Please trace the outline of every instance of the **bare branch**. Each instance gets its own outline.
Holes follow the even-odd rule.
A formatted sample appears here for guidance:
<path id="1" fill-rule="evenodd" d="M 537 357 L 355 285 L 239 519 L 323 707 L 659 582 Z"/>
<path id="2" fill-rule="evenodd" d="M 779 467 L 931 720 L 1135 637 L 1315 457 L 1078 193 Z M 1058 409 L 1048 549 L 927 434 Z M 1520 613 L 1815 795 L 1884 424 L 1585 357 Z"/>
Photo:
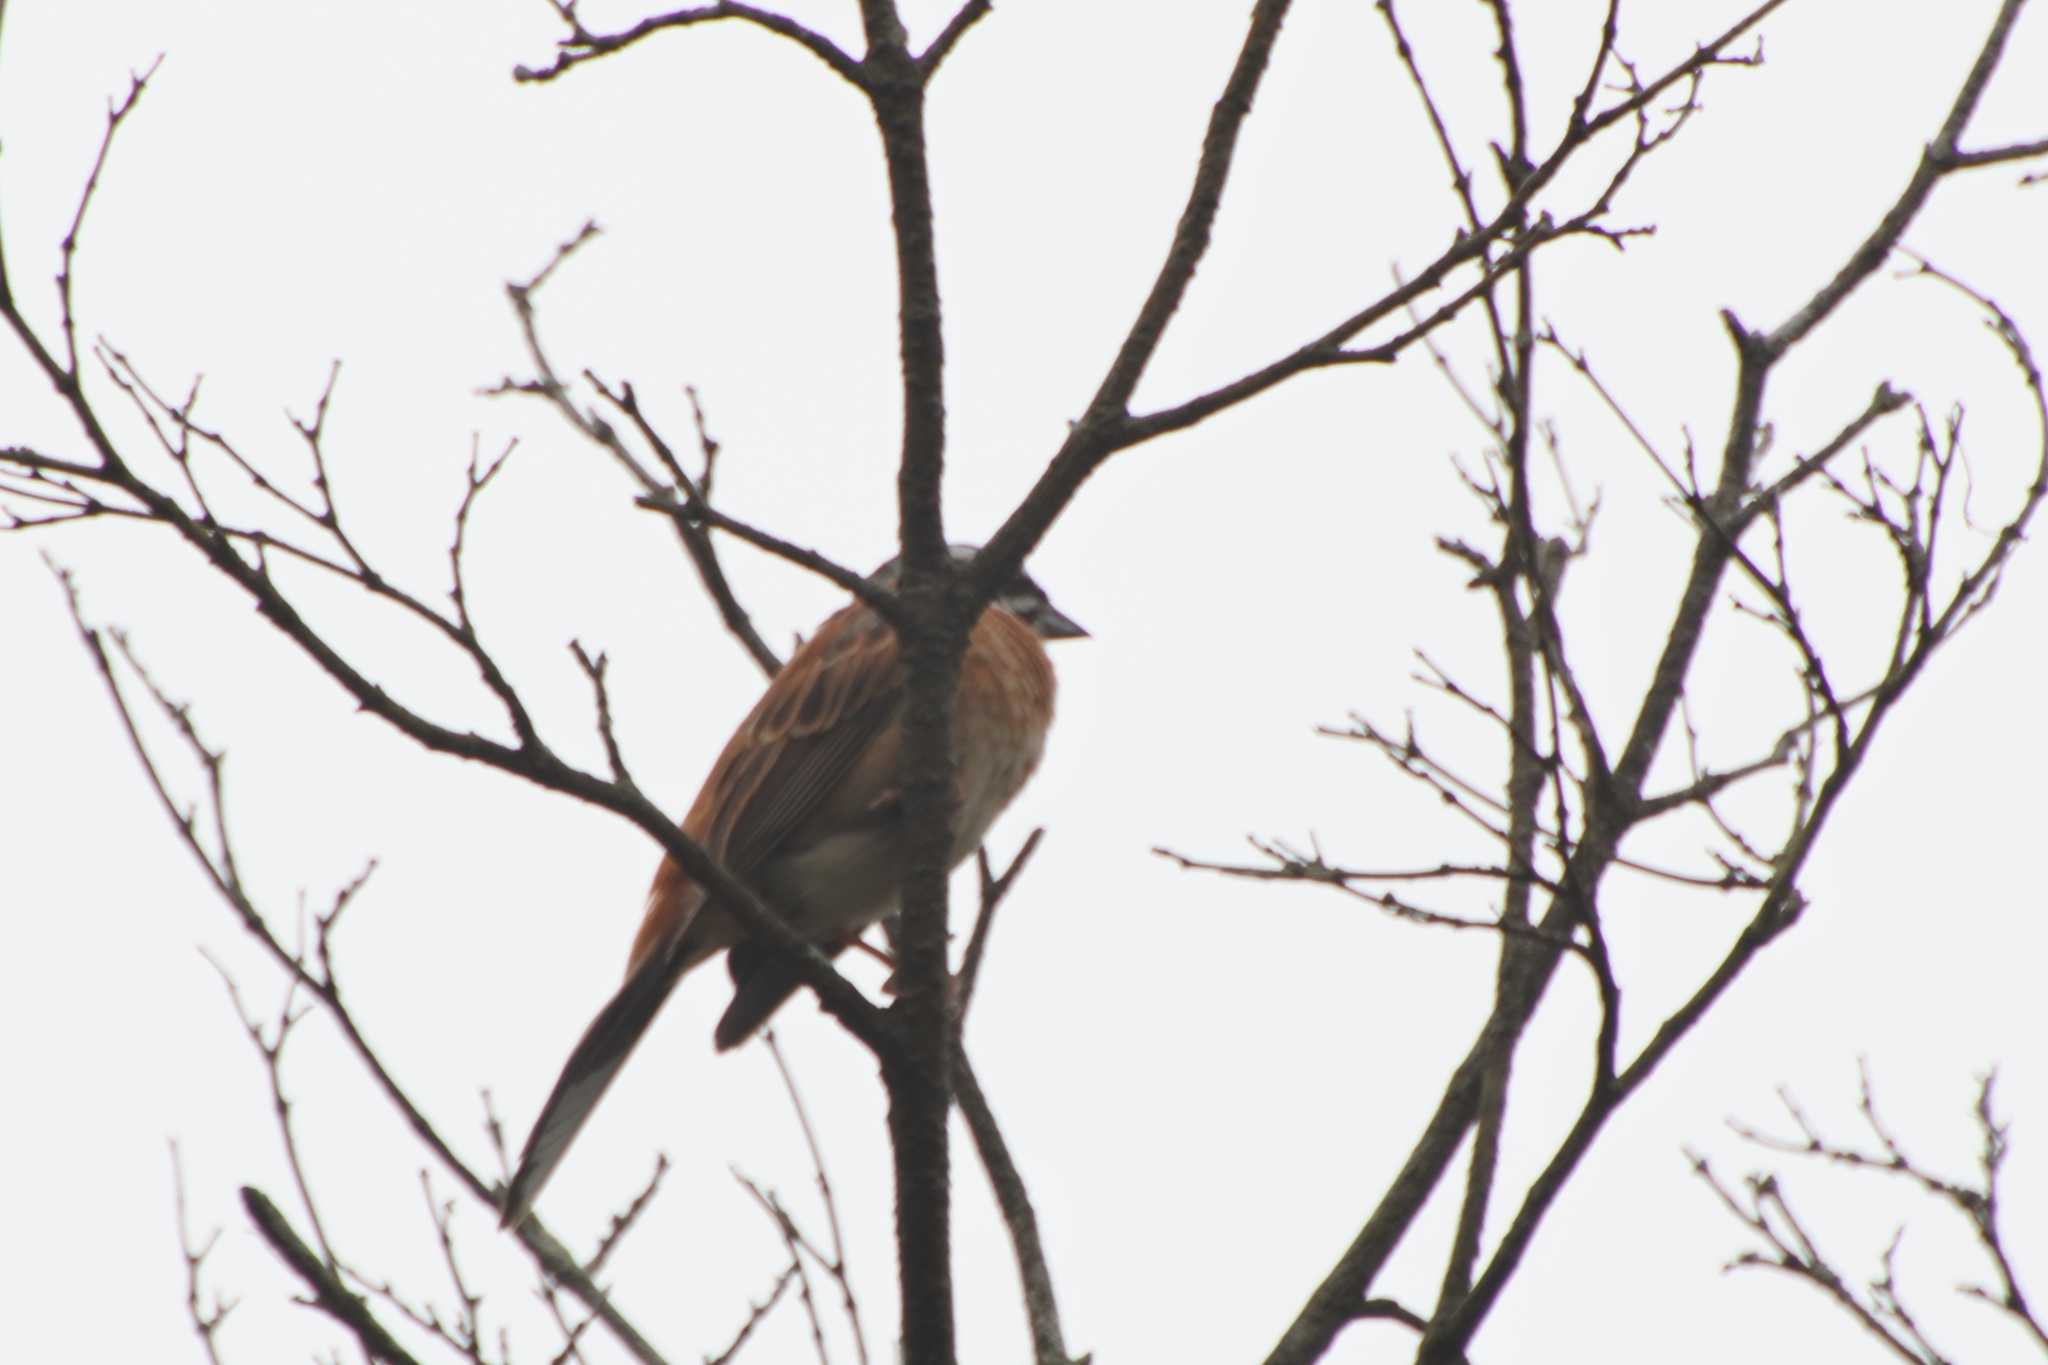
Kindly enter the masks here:
<path id="1" fill-rule="evenodd" d="M 293 1028 L 305 1017 L 305 1011 L 295 1008 L 300 983 L 296 978 L 289 981 L 267 1039 L 262 1027 L 245 1006 L 235 980 L 217 959 L 202 951 L 202 955 L 219 976 L 248 1038 L 263 1060 L 273 1108 L 293 1182 L 323 1260 L 329 1269 L 339 1271 L 339 1263 L 319 1214 L 291 1120 L 291 1104 L 285 1093 L 282 1070 L 283 1053 Z"/>
<path id="2" fill-rule="evenodd" d="M 217 1336 L 220 1328 L 237 1301 L 215 1293 L 210 1305 L 203 1304 L 201 1284 L 203 1263 L 218 1242 L 220 1233 L 218 1227 L 196 1246 L 192 1239 L 187 1212 L 185 1184 L 178 1144 L 173 1139 L 169 1144 L 172 1168 L 176 1218 L 181 1253 L 185 1262 L 187 1285 L 186 1308 L 210 1365 L 222 1365 Z"/>
<path id="3" fill-rule="evenodd" d="M 1035 1365 L 1086 1365 L 1085 1358 L 1078 1363 L 1068 1355 L 1051 1278 L 1029 1194 L 963 1048 L 954 1049 L 953 1090 L 1011 1238 L 1021 1280 L 1024 1304 L 1033 1342 Z"/>
<path id="4" fill-rule="evenodd" d="M 1244 879 L 1278 881 L 1311 881 L 1346 887 L 1358 882 L 1399 882 L 1471 878 L 1500 881 L 1527 880 L 1554 890 L 1554 885 L 1534 871 L 1518 874 L 1503 866 L 1442 863 L 1430 868 L 1377 870 L 1340 867 L 1325 862 L 1319 853 L 1302 854 L 1278 842 L 1251 839 L 1252 845 L 1275 862 L 1273 866 L 1229 864 L 1196 859 L 1159 846 L 1150 851 L 1171 861 L 1184 870 L 1204 871 Z"/>
<path id="5" fill-rule="evenodd" d="M 595 222 L 587 221 L 575 235 L 558 245 L 545 265 L 527 281 L 507 283 L 507 290 L 536 376 L 528 380 L 504 380 L 488 391 L 492 395 L 519 394 L 541 398 L 581 435 L 612 457 L 642 491 L 635 503 L 665 513 L 673 520 L 687 549 L 693 541 L 689 526 L 717 528 L 822 576 L 847 590 L 893 622 L 899 615 L 894 596 L 870 583 L 866 577 L 808 550 L 713 509 L 685 473 L 669 447 L 646 420 L 629 385 L 615 391 L 587 371 L 585 377 L 602 396 L 632 420 L 678 483 L 680 493 L 663 482 L 629 449 L 619 431 L 596 411 L 579 406 L 548 356 L 539 335 L 536 295 L 568 258 L 601 232 Z M 749 627 L 739 636 L 759 662 L 774 657 L 764 644 L 756 651 Z M 734 607 L 727 622 L 745 618 Z M 699 564 L 708 586 L 713 576 Z M 692 551 L 693 562 L 703 552 Z"/>
<path id="6" fill-rule="evenodd" d="M 606 752 L 612 779 L 621 785 L 638 789 L 628 771 L 623 753 L 616 738 L 606 676 L 609 660 L 601 651 L 593 658 L 578 641 L 570 641 L 569 649 L 590 682 L 593 689 L 599 733 Z"/>
<path id="7" fill-rule="evenodd" d="M 1928 146 L 1907 187 L 1834 277 L 1776 330 L 1757 338 L 1765 354 L 1773 359 L 1781 356 L 1830 315 L 1877 268 L 1897 245 L 1940 179 L 1952 170 L 1968 168 L 1956 164 L 1957 146 L 2002 56 L 2013 25 L 2026 0 L 2003 0 L 1996 18 L 1937 135 Z"/>
<path id="8" fill-rule="evenodd" d="M 1758 516 L 1777 506 L 1785 496 L 1815 473 L 1824 469 L 1838 455 L 1884 417 L 1911 404 L 1911 394 L 1900 392 L 1881 382 L 1866 407 L 1834 436 L 1811 454 L 1798 459 L 1791 470 L 1753 495 L 1725 529 L 1731 537 L 1738 536 Z"/>
<path id="9" fill-rule="evenodd" d="M 299 1276 L 312 1294 L 311 1304 L 351 1332 L 369 1357 L 386 1365 L 418 1365 L 414 1358 L 378 1323 L 363 1300 L 349 1291 L 337 1273 L 307 1247 L 273 1203 L 257 1189 L 245 1185 L 241 1191 L 243 1205 L 260 1234 L 278 1256 Z"/>
<path id="10" fill-rule="evenodd" d="M 1543 219 L 1529 222 L 1530 205 L 1586 143 L 1617 121 L 1634 116 L 1672 84 L 1726 60 L 1725 51 L 1786 1 L 1768 0 L 1664 74 L 1600 113 L 1572 123 L 1547 157 L 1528 171 L 1506 203 L 1478 230 L 1465 232 L 1413 278 L 1290 355 L 1197 399 L 1143 418 L 1130 417 L 1127 406 L 1205 251 L 1241 129 L 1289 5 L 1286 0 L 1263 0 L 1255 7 L 1244 45 L 1209 124 L 1190 195 L 1156 281 L 1094 397 L 1034 487 L 991 539 L 976 562 L 974 587 L 980 601 L 1021 564 L 1085 479 L 1114 453 L 1242 401 L 1297 373 L 1331 364 L 1381 361 L 1428 329 L 1423 326 L 1370 351 L 1344 352 L 1341 345 L 1366 327 L 1443 284 L 1458 268 L 1484 259 L 1494 243 L 1516 235 L 1518 250 L 1486 267 L 1484 279 L 1439 310 L 1439 320 L 1484 293 L 1496 271 L 1508 270 L 1539 242 L 1589 230 L 1603 202 L 1559 227 Z"/>
<path id="11" fill-rule="evenodd" d="M 972 1001 L 996 911 L 1015 883 L 1046 832 L 1040 827 L 1033 829 L 1000 877 L 993 874 L 985 846 L 977 851 L 980 893 L 979 909 L 956 975 L 954 1010 L 958 1020 L 964 1021 Z"/>
<path id="12" fill-rule="evenodd" d="M 1982 1077 L 1973 1111 L 1982 1137 L 1978 1184 L 1968 1184 L 1937 1175 L 1910 1156 L 1878 1112 L 1868 1067 L 1859 1063 L 1859 1110 L 1876 1143 L 1875 1150 L 1828 1140 L 1788 1092 L 1779 1096 L 1800 1135 L 1797 1139 L 1777 1138 L 1731 1120 L 1730 1127 L 1751 1144 L 1773 1151 L 1903 1179 L 1960 1213 L 1971 1227 L 1997 1278 L 1996 1288 L 1964 1283 L 1957 1292 L 1998 1309 L 2046 1350 L 2048 1332 L 2022 1292 L 2005 1244 L 1999 1217 L 1999 1177 L 2006 1150 L 2006 1134 L 1991 1105 L 1995 1074 Z M 1713 1176 L 1702 1158 L 1692 1157 L 1694 1168 L 1730 1212 L 1770 1249 L 1766 1253 L 1744 1252 L 1733 1264 L 1779 1269 L 1815 1284 L 1902 1358 L 1928 1365 L 1946 1360 L 1904 1304 L 1896 1279 L 1895 1258 L 1901 1240 L 1896 1234 L 1881 1258 L 1882 1274 L 1869 1283 L 1867 1297 L 1859 1296 L 1816 1247 L 1815 1240 L 1792 1213 L 1778 1175 L 1752 1175 L 1746 1179 L 1747 1201 L 1741 1200 Z"/>
<path id="13" fill-rule="evenodd" d="M 436 1199 L 430 1173 L 422 1168 L 420 1175 L 421 1190 L 436 1232 L 437 1242 L 459 1306 L 459 1314 L 453 1327 L 441 1329 L 477 1365 L 486 1365 L 482 1349 L 481 1295 L 471 1289 L 460 1265 L 453 1234 L 454 1202 Z"/>
<path id="14" fill-rule="evenodd" d="M 767 1296 L 758 1304 L 749 1304 L 749 1312 L 734 1336 L 722 1351 L 706 1359 L 705 1365 L 730 1365 L 755 1330 L 777 1304 L 788 1287 L 798 1276 L 798 1265 L 793 1262 L 781 1271 Z"/>
<path id="15" fill-rule="evenodd" d="M 820 1262 L 840 1290 L 843 1308 L 853 1335 L 859 1360 L 866 1365 L 869 1357 L 857 1299 L 852 1286 L 835 1196 L 823 1161 L 822 1152 L 798 1087 L 771 1028 L 764 1035 L 764 1040 L 783 1083 L 813 1164 L 815 1179 L 826 1216 L 831 1245 L 831 1256 Z"/>
<path id="16" fill-rule="evenodd" d="M 1865 1304 L 1823 1258 L 1774 1179 L 1754 1177 L 1745 1182 L 1750 1197 L 1747 1206 L 1713 1174 L 1705 1159 L 1689 1152 L 1687 1156 L 1696 1174 L 1708 1185 L 1722 1204 L 1772 1248 L 1771 1254 L 1746 1252 L 1729 1265 L 1728 1269 L 1754 1267 L 1773 1269 L 1810 1281 L 1844 1307 L 1854 1319 L 1898 1357 L 1918 1365 L 1935 1365 L 1933 1360 Z"/>
<path id="17" fill-rule="evenodd" d="M 162 807 L 222 899 L 270 957 L 325 1006 L 352 1052 L 421 1142 L 478 1199 L 496 1208 L 497 1191 L 458 1158 L 372 1049 L 346 1005 L 333 972 L 329 941 L 334 919 L 349 902 L 362 879 L 343 890 L 321 928 L 315 963 L 281 944 L 241 883 L 225 833 L 219 781 L 219 756 L 206 748 L 183 709 L 170 702 L 131 654 L 129 662 L 214 781 L 212 813 L 220 845 L 218 852 L 207 849 L 193 814 L 178 804 L 143 738 L 99 632 L 85 623 L 70 576 L 53 565 L 82 641 L 106 687 L 127 736 Z M 617 1310 L 536 1218 L 529 1218 L 518 1235 L 542 1266 L 603 1320 L 610 1331 L 642 1365 L 665 1365 L 660 1355 Z"/>
<path id="18" fill-rule="evenodd" d="M 790 1259 L 790 1270 L 798 1284 L 799 1297 L 811 1329 L 814 1351 L 821 1365 L 830 1365 L 830 1356 L 818 1307 L 804 1266 L 807 1255 L 822 1264 L 826 1261 L 808 1241 L 776 1197 L 735 1168 L 732 1172 L 735 1179 L 769 1218 L 783 1240 Z"/>
<path id="19" fill-rule="evenodd" d="M 86 216 L 92 203 L 115 137 L 125 119 L 131 114 L 164 59 L 161 54 L 139 74 L 131 72 L 128 90 L 121 99 L 109 101 L 106 123 L 90 170 L 60 247 L 60 265 L 56 281 L 65 354 L 63 376 L 52 375 L 68 393 L 77 394 L 80 376 L 73 301 L 75 256 Z M 14 305 L 4 272 L 0 272 L 0 300 L 11 313 Z"/>
<path id="20" fill-rule="evenodd" d="M 713 599 L 729 632 L 741 643 L 766 676 L 772 677 L 781 667 L 781 659 L 760 635 L 727 580 L 704 514 L 710 509 L 715 464 L 721 446 L 707 432 L 702 405 L 694 388 L 686 389 L 703 464 L 695 488 L 670 446 L 647 419 L 631 383 L 622 383 L 615 392 L 586 370 L 586 378 L 632 422 L 669 471 L 676 488 L 690 490 L 688 503 L 665 509 L 704 586 Z M 652 497 L 670 491 L 653 485 L 644 485 Z"/>
<path id="21" fill-rule="evenodd" d="M 457 611 L 460 624 L 470 639 L 475 637 L 474 625 L 469 613 L 463 570 L 463 556 L 470 517 L 479 496 L 505 466 L 518 444 L 514 440 L 508 442 L 502 452 L 487 465 L 480 465 L 474 441 L 466 476 L 466 487 L 456 515 L 450 549 L 451 586 L 450 595 Z"/>
<path id="22" fill-rule="evenodd" d="M 924 52 L 917 57 L 917 64 L 925 80 L 929 81 L 969 29 L 993 10 L 992 0 L 966 0 Z"/>
<path id="23" fill-rule="evenodd" d="M 657 1153 L 655 1164 L 647 1182 L 622 1212 L 614 1215 L 595 1252 L 583 1268 L 587 1275 L 595 1277 L 652 1202 L 669 1167 L 669 1161 L 665 1154 Z"/>
<path id="24" fill-rule="evenodd" d="M 849 83 L 864 89 L 867 81 L 861 64 L 822 35 L 781 14 L 732 0 L 685 8 L 650 17 L 617 33 L 599 34 L 586 29 L 575 11 L 575 0 L 545 0 L 570 30 L 567 36 L 557 40 L 558 53 L 547 67 L 514 66 L 514 80 L 533 83 L 551 81 L 578 65 L 622 50 L 664 30 L 729 19 L 748 23 L 799 44 Z"/>
<path id="25" fill-rule="evenodd" d="M 1945 162 L 1945 168 L 1954 169 L 1977 168 L 2048 155 L 2048 138 L 1973 151 L 1951 150 Z"/>

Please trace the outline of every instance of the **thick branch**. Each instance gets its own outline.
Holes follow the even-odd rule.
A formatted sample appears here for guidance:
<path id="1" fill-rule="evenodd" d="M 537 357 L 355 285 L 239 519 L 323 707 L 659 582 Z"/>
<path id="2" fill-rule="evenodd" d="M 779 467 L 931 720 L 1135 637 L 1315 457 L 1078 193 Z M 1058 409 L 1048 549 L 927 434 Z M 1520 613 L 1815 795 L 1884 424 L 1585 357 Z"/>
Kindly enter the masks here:
<path id="1" fill-rule="evenodd" d="M 911 53 L 893 0 L 860 0 L 869 51 L 862 65 L 887 169 L 897 270 L 903 423 L 898 480 L 903 614 L 896 624 L 907 676 L 899 775 L 906 843 L 896 977 L 899 997 L 892 1009 L 902 1046 L 883 1058 L 895 1179 L 902 1356 L 907 1365 L 953 1365 L 956 1347 L 952 1283 L 949 1130 L 954 1033 L 949 1005 L 948 894 L 957 799 L 952 736 L 956 693 L 969 630 L 978 616 L 953 590 L 957 573 L 946 544 L 941 496 L 946 447 L 943 334 L 924 122 L 926 74 Z"/>

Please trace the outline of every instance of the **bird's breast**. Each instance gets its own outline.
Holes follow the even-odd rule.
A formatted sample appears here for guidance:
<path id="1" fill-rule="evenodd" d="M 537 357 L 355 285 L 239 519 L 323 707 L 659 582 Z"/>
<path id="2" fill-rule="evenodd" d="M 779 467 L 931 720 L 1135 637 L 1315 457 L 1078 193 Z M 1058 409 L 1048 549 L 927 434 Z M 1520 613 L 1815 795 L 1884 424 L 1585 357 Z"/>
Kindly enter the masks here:
<path id="1" fill-rule="evenodd" d="M 815 811 L 754 868 L 742 871 L 800 934 L 820 943 L 856 933 L 897 909 L 903 873 L 903 834 L 896 782 L 901 740 L 900 710 L 820 800 Z M 955 867 L 978 847 L 995 820 L 1022 788 L 1040 761 L 1053 713 L 1055 679 L 1043 645 L 1029 626 L 1013 614 L 993 606 L 976 626 L 963 659 L 953 727 L 957 813 L 950 861 Z M 631 959 L 636 964 L 655 944 L 688 928 L 692 964 L 742 937 L 737 924 L 670 861 L 663 861 Z M 719 831 L 733 823 L 733 813 L 719 810 L 713 797 L 731 794 L 720 774 L 741 772 L 748 750 L 738 747 L 720 761 L 684 828 L 722 853 Z M 747 800 L 763 799 L 762 794 L 741 784 Z M 822 631 L 816 645 L 831 644 Z"/>
<path id="2" fill-rule="evenodd" d="M 1053 713 L 1056 680 L 1042 643 L 1025 623 L 1006 611 L 994 607 L 977 624 L 964 660 L 954 722 L 954 742 L 959 809 L 952 855 L 955 865 L 977 848 L 994 820 L 1019 792 L 1040 761 Z"/>

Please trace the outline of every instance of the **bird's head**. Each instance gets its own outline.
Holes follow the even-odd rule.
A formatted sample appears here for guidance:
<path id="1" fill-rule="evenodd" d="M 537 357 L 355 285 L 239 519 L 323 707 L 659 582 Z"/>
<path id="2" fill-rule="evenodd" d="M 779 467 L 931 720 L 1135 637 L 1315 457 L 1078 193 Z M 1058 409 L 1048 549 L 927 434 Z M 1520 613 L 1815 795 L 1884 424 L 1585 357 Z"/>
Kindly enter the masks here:
<path id="1" fill-rule="evenodd" d="M 994 597 L 994 603 L 1026 623 L 1042 640 L 1088 638 L 1089 632 L 1054 606 L 1038 583 L 1020 568 Z M 869 581 L 880 587 L 895 589 L 901 576 L 901 561 L 899 556 L 892 558 L 868 576 Z M 962 567 L 973 560 L 980 547 L 970 544 L 953 544 L 948 547 L 954 562 Z"/>

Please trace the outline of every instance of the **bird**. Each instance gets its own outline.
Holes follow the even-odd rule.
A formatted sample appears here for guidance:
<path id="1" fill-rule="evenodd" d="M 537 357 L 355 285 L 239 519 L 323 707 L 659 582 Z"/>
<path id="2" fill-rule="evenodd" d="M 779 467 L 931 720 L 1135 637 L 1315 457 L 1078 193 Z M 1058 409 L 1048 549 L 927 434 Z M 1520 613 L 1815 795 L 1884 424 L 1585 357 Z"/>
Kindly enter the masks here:
<path id="1" fill-rule="evenodd" d="M 727 742 L 680 827 L 819 950 L 835 956 L 898 908 L 904 870 L 902 805 L 897 783 L 906 683 L 895 630 L 859 598 L 826 619 L 778 672 Z M 756 940 L 672 858 L 664 857 L 653 880 L 622 985 L 587 1027 L 540 1112 L 501 1200 L 504 1227 L 517 1227 L 677 983 L 691 970 L 723 950 L 735 991 L 713 1034 L 717 1051 L 728 1051 L 753 1035 L 802 983 L 788 956 Z M 1088 636 L 1021 569 L 998 592 L 971 630 L 961 667 L 952 731 L 957 803 L 949 867 L 970 855 L 1039 764 L 1054 710 L 1055 677 L 1043 642 Z M 867 578 L 879 588 L 892 589 L 901 580 L 901 558 L 890 560 Z M 949 546 L 955 564 L 971 562 L 976 546 Z"/>

